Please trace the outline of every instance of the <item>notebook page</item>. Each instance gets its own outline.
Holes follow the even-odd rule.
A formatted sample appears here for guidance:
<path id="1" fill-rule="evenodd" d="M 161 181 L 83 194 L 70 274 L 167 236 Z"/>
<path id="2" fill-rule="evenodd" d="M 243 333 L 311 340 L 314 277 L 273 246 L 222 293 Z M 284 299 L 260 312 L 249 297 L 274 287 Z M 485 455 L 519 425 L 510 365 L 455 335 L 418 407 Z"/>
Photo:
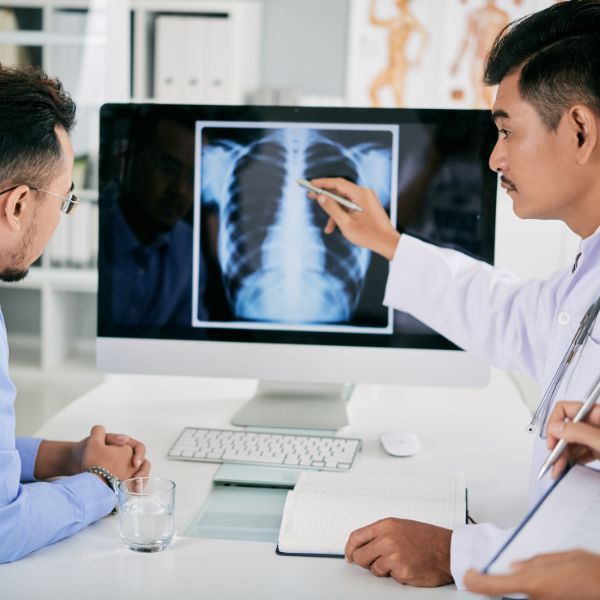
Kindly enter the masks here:
<path id="1" fill-rule="evenodd" d="M 411 498 L 397 498 L 389 496 L 376 496 L 305 492 L 289 492 L 280 531 L 279 544 L 280 551 L 289 552 L 335 554 L 343 554 L 349 534 L 354 530 L 380 519 L 392 516 L 431 523 L 443 527 L 452 528 L 465 522 L 466 505 L 463 486 L 462 493 L 462 501 L 457 505 L 453 499 L 440 500 L 415 497 Z"/>
<path id="2" fill-rule="evenodd" d="M 446 478 L 412 478 L 397 476 L 367 475 L 355 475 L 351 473 L 303 472 L 300 476 L 294 488 L 295 492 L 327 493 L 411 498 L 447 500 L 461 502 L 464 498 L 466 485 L 465 477 L 462 473 Z"/>

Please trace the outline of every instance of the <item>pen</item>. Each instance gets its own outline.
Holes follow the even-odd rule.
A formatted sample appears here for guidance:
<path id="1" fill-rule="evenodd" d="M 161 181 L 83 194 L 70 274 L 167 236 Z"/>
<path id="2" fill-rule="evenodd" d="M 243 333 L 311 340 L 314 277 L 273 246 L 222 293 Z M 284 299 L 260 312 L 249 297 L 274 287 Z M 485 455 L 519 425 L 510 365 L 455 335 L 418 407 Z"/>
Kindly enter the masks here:
<path id="1" fill-rule="evenodd" d="M 331 198 L 340 204 L 351 210 L 362 212 L 363 210 L 360 206 L 351 201 L 347 199 L 337 195 L 327 190 L 313 186 L 310 182 L 304 179 L 300 178 L 296 180 L 298 184 L 315 193 L 327 196 L 327 197 Z"/>
<path id="2" fill-rule="evenodd" d="M 596 403 L 600 395 L 600 377 L 599 377 L 583 404 L 573 419 L 572 423 L 577 423 L 584 419 Z M 545 473 L 550 469 L 567 446 L 567 442 L 563 439 L 561 439 L 550 454 L 541 469 L 538 475 L 538 480 L 542 478 Z"/>

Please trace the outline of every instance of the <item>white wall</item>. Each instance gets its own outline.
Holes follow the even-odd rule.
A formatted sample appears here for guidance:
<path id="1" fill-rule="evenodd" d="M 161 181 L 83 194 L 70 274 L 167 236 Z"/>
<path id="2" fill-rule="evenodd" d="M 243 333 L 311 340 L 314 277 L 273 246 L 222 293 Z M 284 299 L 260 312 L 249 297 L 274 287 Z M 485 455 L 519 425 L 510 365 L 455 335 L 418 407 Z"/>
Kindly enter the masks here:
<path id="1" fill-rule="evenodd" d="M 343 97 L 345 90 L 346 57 L 347 49 L 347 27 L 349 15 L 349 0 L 262 0 L 263 12 L 262 85 L 269 88 L 300 88 L 304 93 Z"/>
<path id="2" fill-rule="evenodd" d="M 496 264 L 507 268 L 522 277 L 546 278 L 556 270 L 572 264 L 578 250 L 579 238 L 561 221 L 521 220 L 514 214 L 510 197 L 500 188 L 497 195 L 496 232 Z"/>

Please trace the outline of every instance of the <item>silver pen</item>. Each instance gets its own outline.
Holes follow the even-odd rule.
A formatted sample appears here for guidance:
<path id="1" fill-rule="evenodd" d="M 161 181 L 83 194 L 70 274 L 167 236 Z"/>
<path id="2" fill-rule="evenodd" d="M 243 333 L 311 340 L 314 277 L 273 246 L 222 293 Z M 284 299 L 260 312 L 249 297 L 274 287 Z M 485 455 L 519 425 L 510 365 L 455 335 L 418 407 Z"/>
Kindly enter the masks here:
<path id="1" fill-rule="evenodd" d="M 592 409 L 600 396 L 600 376 L 589 393 L 586 399 L 572 421 L 574 423 L 582 421 Z M 542 478 L 546 472 L 550 469 L 565 449 L 568 443 L 563 439 L 561 439 L 552 451 L 543 465 L 538 475 L 538 480 Z"/>
<path id="2" fill-rule="evenodd" d="M 327 197 L 331 198 L 340 204 L 351 210 L 359 212 L 363 211 L 362 207 L 351 201 L 327 190 L 313 186 L 308 180 L 302 179 L 300 178 L 295 181 L 303 187 L 315 193 L 327 196 Z"/>

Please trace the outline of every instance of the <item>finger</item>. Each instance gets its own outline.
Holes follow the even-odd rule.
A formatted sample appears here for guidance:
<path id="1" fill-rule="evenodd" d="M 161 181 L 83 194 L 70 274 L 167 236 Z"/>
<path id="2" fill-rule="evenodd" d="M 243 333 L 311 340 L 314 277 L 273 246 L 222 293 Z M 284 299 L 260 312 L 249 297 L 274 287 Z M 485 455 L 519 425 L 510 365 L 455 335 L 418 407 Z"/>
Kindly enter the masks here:
<path id="1" fill-rule="evenodd" d="M 556 404 L 548 420 L 549 424 L 550 423 L 557 421 L 563 422 L 566 418 L 572 418 L 575 416 L 582 404 L 581 402 L 575 401 L 563 401 L 556 402 Z"/>
<path id="2" fill-rule="evenodd" d="M 107 433 L 105 438 L 105 442 L 110 445 L 123 445 L 128 444 L 130 440 L 129 436 L 123 434 Z"/>
<path id="3" fill-rule="evenodd" d="M 334 221 L 336 225 L 340 226 L 343 223 L 349 218 L 348 213 L 334 200 L 322 194 L 317 196 L 317 200 L 322 209 L 329 215 L 330 219 Z"/>
<path id="4" fill-rule="evenodd" d="M 546 429 L 547 439 L 547 447 L 552 450 L 556 445 L 561 437 L 556 434 L 562 432 L 565 420 L 570 419 L 569 415 L 575 416 L 581 405 L 581 402 L 567 401 L 560 401 L 555 406 L 548 420 L 548 425 Z"/>
<path id="5" fill-rule="evenodd" d="M 145 458 L 146 449 L 145 445 L 137 440 L 130 438 L 130 444 L 133 450 L 133 454 L 131 460 L 132 464 L 135 468 L 139 468 L 142 464 Z"/>
<path id="6" fill-rule="evenodd" d="M 90 436 L 94 441 L 98 442 L 105 443 L 106 431 L 104 427 L 100 425 L 94 425 L 90 431 Z"/>
<path id="7" fill-rule="evenodd" d="M 391 569 L 388 562 L 385 558 L 381 557 L 372 562 L 370 566 L 370 570 L 375 576 L 380 577 L 385 577 L 390 575 Z"/>
<path id="8" fill-rule="evenodd" d="M 352 562 L 365 568 L 370 568 L 374 562 L 385 557 L 384 549 L 378 538 L 355 549 L 352 556 Z"/>
<path id="9" fill-rule="evenodd" d="M 549 449 L 554 448 L 558 440 L 562 438 L 566 427 L 566 421 L 573 419 L 582 406 L 582 402 L 566 401 L 560 401 L 555 407 L 548 421 L 547 436 L 547 445 Z M 596 404 L 584 419 L 584 423 L 598 427 L 600 426 L 600 404 Z M 600 432 L 596 435 L 600 436 Z"/>
<path id="10" fill-rule="evenodd" d="M 376 528 L 373 524 L 368 526 L 358 529 L 351 533 L 347 542 L 345 549 L 345 555 L 347 560 L 352 561 L 353 554 L 356 549 L 373 540 L 376 536 Z"/>
<path id="11" fill-rule="evenodd" d="M 335 221 L 330 217 L 328 221 L 324 230 L 325 234 L 332 234 L 336 227 Z"/>
<path id="12" fill-rule="evenodd" d="M 317 178 L 310 181 L 313 186 L 337 193 L 352 200 L 356 200 L 356 195 L 360 193 L 361 187 L 343 178 Z"/>
<path id="13" fill-rule="evenodd" d="M 150 474 L 151 465 L 150 461 L 146 460 L 144 460 L 141 464 L 139 469 L 132 475 L 132 478 L 139 477 L 146 477 Z"/>
<path id="14" fill-rule="evenodd" d="M 552 434 L 563 439 L 570 444 L 575 443 L 588 447 L 596 452 L 600 452 L 600 429 L 594 426 L 584 422 L 575 423 L 570 422 L 566 423 L 556 423 L 549 425 L 549 432 L 552 426 Z"/>
<path id="15" fill-rule="evenodd" d="M 472 592 L 491 595 L 499 595 L 518 592 L 527 592 L 527 570 L 520 571 L 516 573 L 508 575 L 485 575 L 471 569 L 466 574 L 463 580 L 465 587 Z"/>
<path id="16" fill-rule="evenodd" d="M 552 468 L 551 475 L 551 479 L 556 479 L 563 471 L 567 465 L 569 461 L 568 452 L 563 452 L 556 461 Z"/>
<path id="17" fill-rule="evenodd" d="M 144 489 L 146 484 L 146 480 L 138 478 L 131 478 L 136 480 L 133 482 L 132 489 L 135 493 L 140 494 L 144 492 Z"/>
<path id="18" fill-rule="evenodd" d="M 558 552 L 554 553 L 539 554 L 529 559 L 519 561 L 515 561 L 510 565 L 514 572 L 520 571 L 524 569 L 529 569 L 534 568 L 545 569 L 552 565 L 562 563 L 569 556 L 570 552 Z"/>

